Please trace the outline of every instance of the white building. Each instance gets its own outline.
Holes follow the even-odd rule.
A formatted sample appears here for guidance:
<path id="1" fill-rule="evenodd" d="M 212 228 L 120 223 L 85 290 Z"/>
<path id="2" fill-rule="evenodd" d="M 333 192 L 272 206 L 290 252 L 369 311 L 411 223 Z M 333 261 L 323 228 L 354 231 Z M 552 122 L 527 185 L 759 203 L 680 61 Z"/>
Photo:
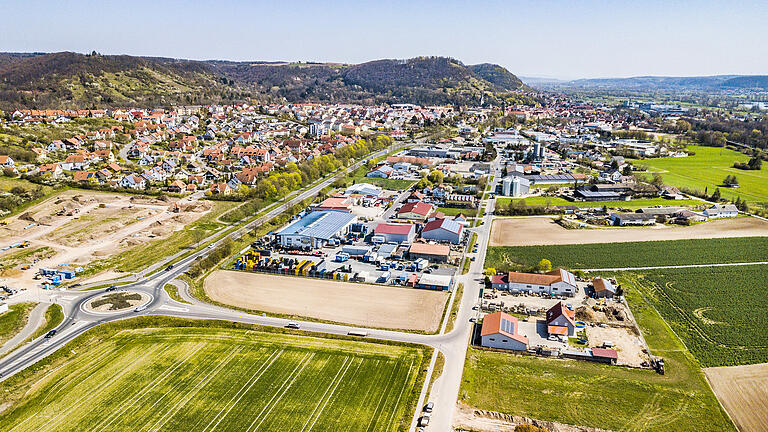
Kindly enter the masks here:
<path id="1" fill-rule="evenodd" d="M 716 204 L 711 207 L 707 209 L 703 212 L 706 217 L 710 219 L 730 217 L 736 217 L 738 214 L 738 210 L 735 205 L 731 204 Z"/>
<path id="2" fill-rule="evenodd" d="M 542 294 L 573 296 L 577 290 L 575 276 L 571 273 L 563 269 L 556 269 L 548 273 L 544 274 L 509 272 L 506 279 L 508 290 Z"/>
<path id="3" fill-rule="evenodd" d="M 497 312 L 486 315 L 483 319 L 481 333 L 481 345 L 485 347 L 522 351 L 527 350 L 528 346 L 528 338 L 518 334 L 518 322 L 517 318 L 503 312 Z"/>

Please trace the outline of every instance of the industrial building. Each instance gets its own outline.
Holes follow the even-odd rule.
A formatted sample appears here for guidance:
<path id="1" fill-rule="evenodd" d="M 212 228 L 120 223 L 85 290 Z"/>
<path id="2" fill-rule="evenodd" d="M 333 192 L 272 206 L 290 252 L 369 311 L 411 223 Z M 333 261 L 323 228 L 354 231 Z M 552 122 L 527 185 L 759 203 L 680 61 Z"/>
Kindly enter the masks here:
<path id="1" fill-rule="evenodd" d="M 502 195 L 507 196 L 513 197 L 517 197 L 528 194 L 530 190 L 530 186 L 531 182 L 527 179 L 523 177 L 519 176 L 507 176 L 502 181 Z"/>
<path id="2" fill-rule="evenodd" d="M 351 225 L 357 221 L 357 216 L 350 213 L 338 211 L 314 211 L 309 213 L 305 216 L 295 221 L 283 229 L 276 233 L 277 240 L 283 247 L 292 248 L 321 248 L 333 240 L 343 238 L 350 230 Z"/>
<path id="3" fill-rule="evenodd" d="M 415 285 L 416 288 L 437 290 L 446 291 L 450 289 L 452 278 L 450 275 L 439 275 L 424 273 L 419 277 L 418 281 Z"/>
<path id="4" fill-rule="evenodd" d="M 349 186 L 345 191 L 345 195 L 361 195 L 366 197 L 370 197 L 377 198 L 382 194 L 382 188 L 368 183 L 360 183 Z"/>
<path id="5" fill-rule="evenodd" d="M 457 221 L 450 219 L 444 218 L 442 219 L 435 219 L 427 223 L 422 231 L 421 235 L 423 239 L 456 244 L 460 243 L 463 235 L 463 225 Z"/>
<path id="6" fill-rule="evenodd" d="M 483 322 L 481 332 L 481 345 L 485 347 L 522 351 L 527 350 L 529 341 L 527 337 L 518 334 L 518 322 L 517 318 L 506 313 L 502 312 L 496 312 L 487 315 L 483 318 Z"/>
<path id="7" fill-rule="evenodd" d="M 411 259 L 425 258 L 431 262 L 445 262 L 448 260 L 450 253 L 450 246 L 445 245 L 422 243 L 413 243 L 409 249 L 409 255 Z"/>
<path id="8" fill-rule="evenodd" d="M 372 239 L 373 243 L 411 243 L 414 239 L 416 234 L 415 225 L 408 223 L 379 223 L 374 231 L 374 235 Z"/>
<path id="9" fill-rule="evenodd" d="M 594 293 L 595 297 L 600 298 L 613 298 L 616 293 L 616 288 L 609 280 L 597 277 L 593 281 Z"/>
<path id="10" fill-rule="evenodd" d="M 529 273 L 509 272 L 506 276 L 507 290 L 512 291 L 525 292 L 543 294 L 573 296 L 577 289 L 575 277 L 573 274 L 563 269 L 556 269 L 552 271 L 544 274 Z"/>

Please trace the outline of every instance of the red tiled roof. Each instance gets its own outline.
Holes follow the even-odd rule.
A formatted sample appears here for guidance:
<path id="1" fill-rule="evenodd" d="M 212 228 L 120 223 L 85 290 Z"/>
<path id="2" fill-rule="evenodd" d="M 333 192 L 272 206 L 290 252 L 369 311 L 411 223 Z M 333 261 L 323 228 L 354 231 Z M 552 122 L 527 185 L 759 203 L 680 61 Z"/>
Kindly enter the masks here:
<path id="1" fill-rule="evenodd" d="M 389 234 L 406 235 L 411 233 L 414 229 L 414 225 L 410 224 L 397 224 L 381 223 L 375 228 L 374 232 L 377 234 Z"/>
<path id="2" fill-rule="evenodd" d="M 487 315 L 483 318 L 483 322 L 481 332 L 481 336 L 484 336 L 494 334 L 500 334 L 523 343 L 528 344 L 528 338 L 522 335 L 516 334 L 518 327 L 518 322 L 517 318 L 503 312 L 496 312 Z M 504 320 L 512 323 L 512 333 L 505 331 L 502 325 Z"/>

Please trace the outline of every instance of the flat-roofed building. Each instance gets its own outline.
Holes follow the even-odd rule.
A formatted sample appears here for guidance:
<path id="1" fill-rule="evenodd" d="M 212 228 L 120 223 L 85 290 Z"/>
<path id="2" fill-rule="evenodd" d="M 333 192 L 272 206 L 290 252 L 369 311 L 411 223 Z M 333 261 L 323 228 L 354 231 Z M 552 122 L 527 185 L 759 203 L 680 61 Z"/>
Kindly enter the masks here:
<path id="1" fill-rule="evenodd" d="M 340 239 L 348 233 L 351 225 L 357 221 L 357 216 L 350 213 L 338 211 L 313 211 L 302 217 L 276 233 L 276 237 L 281 245 L 288 248 L 319 248 L 324 246 L 333 239 Z"/>

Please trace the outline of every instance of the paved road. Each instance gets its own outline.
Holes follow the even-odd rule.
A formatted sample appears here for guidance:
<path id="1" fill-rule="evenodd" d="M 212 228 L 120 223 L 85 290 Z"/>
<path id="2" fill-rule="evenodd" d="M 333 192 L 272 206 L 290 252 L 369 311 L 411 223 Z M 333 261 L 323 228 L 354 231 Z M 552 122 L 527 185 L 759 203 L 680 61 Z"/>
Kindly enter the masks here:
<path id="1" fill-rule="evenodd" d="M 63 306 L 66 318 L 58 328 L 58 333 L 51 339 L 40 338 L 15 351 L 0 361 L 0 380 L 6 379 L 59 349 L 68 342 L 92 328 L 108 322 L 144 315 L 159 315 L 198 319 L 213 319 L 234 321 L 261 325 L 283 327 L 289 320 L 279 318 L 249 314 L 201 302 L 190 295 L 185 284 L 176 280 L 195 260 L 209 252 L 206 248 L 176 262 L 173 269 L 154 273 L 119 288 L 143 292 L 153 297 L 145 310 L 137 313 L 132 310 L 119 313 L 99 314 L 86 311 L 82 306 L 95 297 L 103 294 L 103 290 L 83 292 L 53 292 L 52 297 Z M 457 283 L 464 283 L 464 291 L 455 325 L 451 332 L 432 335 L 428 335 L 305 321 L 298 321 L 303 331 L 344 335 L 352 331 L 366 331 L 369 339 L 379 339 L 427 345 L 442 352 L 446 360 L 442 376 L 433 387 L 430 400 L 435 402 L 435 408 L 429 430 L 450 432 L 460 386 L 466 352 L 473 326 L 469 320 L 475 313 L 471 308 L 478 303 L 483 277 L 483 267 L 495 200 L 488 200 L 482 225 L 472 230 L 478 234 L 478 253 L 467 274 L 458 276 Z M 310 188 L 288 202 L 274 208 L 261 218 L 245 225 L 225 236 L 237 238 L 249 230 L 276 216 L 286 208 L 317 193 L 335 179 L 330 178 Z M 171 299 L 163 289 L 166 283 L 172 283 L 179 288 L 180 296 L 192 304 L 181 303 Z M 493 164 L 495 175 L 493 187 L 498 184 L 498 158 Z M 370 156 L 377 157 L 391 150 L 387 149 Z M 349 168 L 354 169 L 365 160 Z M 207 241 L 217 237 L 213 235 Z M 221 239 L 212 244 L 218 244 Z"/>
<path id="2" fill-rule="evenodd" d="M 133 311 L 106 315 L 86 312 L 81 306 L 95 297 L 104 293 L 104 289 L 83 292 L 63 291 L 51 291 L 44 293 L 62 305 L 66 320 L 57 328 L 57 335 L 50 339 L 39 338 L 11 353 L 0 361 L 0 380 L 3 380 L 54 352 L 68 342 L 91 328 L 107 322 L 137 316 Z M 184 311 L 178 309 L 178 303 L 170 299 L 163 289 L 164 285 L 184 273 L 196 259 L 205 256 L 210 250 L 209 246 L 175 262 L 172 270 L 156 272 L 148 275 L 144 272 L 137 281 L 120 286 L 120 289 L 129 289 L 144 292 L 151 295 L 153 300 L 141 314 L 154 314 L 180 316 L 192 318 L 208 318 L 240 320 L 268 325 L 281 325 L 285 324 L 260 317 L 245 317 L 246 314 L 223 310 L 213 311 L 209 309 Z M 273 207 L 265 214 L 257 219 L 245 224 L 212 243 L 211 247 L 217 246 L 227 238 L 237 239 L 249 231 L 275 217 L 291 206 L 310 197 L 318 194 L 321 190 L 335 181 L 335 177 L 330 177 L 308 188 L 293 198 Z M 406 144 L 397 142 L 391 147 L 377 152 L 341 171 L 352 171 L 371 158 L 379 157 Z M 152 267 L 161 267 L 187 252 L 183 251 L 168 258 Z M 308 324 L 307 330 L 324 331 L 324 328 Z M 217 232 L 204 241 L 211 241 L 222 234 Z M 328 333 L 339 333 L 345 330 L 328 328 Z"/>
<path id="3" fill-rule="evenodd" d="M 45 303 L 39 303 L 32 310 L 28 318 L 27 323 L 20 333 L 13 337 L 0 347 L 0 356 L 10 351 L 29 337 L 45 322 L 45 312 L 51 304 Z"/>

